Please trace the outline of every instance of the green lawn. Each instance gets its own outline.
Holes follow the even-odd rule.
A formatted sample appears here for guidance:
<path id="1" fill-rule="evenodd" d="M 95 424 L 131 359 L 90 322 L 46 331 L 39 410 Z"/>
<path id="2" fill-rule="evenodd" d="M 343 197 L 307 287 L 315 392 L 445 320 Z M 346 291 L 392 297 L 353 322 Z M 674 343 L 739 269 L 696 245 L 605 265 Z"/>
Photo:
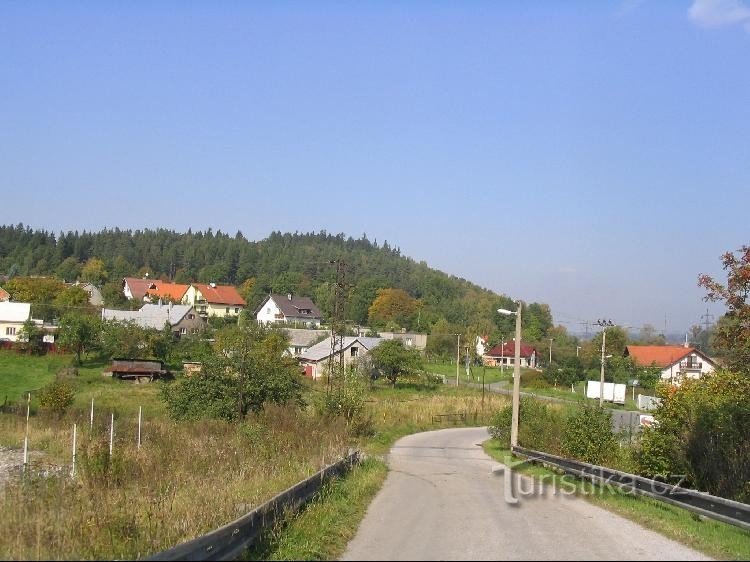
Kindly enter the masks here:
<path id="1" fill-rule="evenodd" d="M 96 412 L 104 411 L 130 415 L 137 414 L 139 406 L 144 407 L 144 415 L 163 415 L 164 406 L 158 395 L 162 383 L 137 384 L 127 381 L 116 380 L 102 374 L 106 363 L 88 359 L 78 368 L 78 375 L 69 377 L 76 390 L 74 407 L 87 412 L 93 397 Z M 0 404 L 7 397 L 8 401 L 22 402 L 27 392 L 31 392 L 32 406 L 35 406 L 35 395 L 38 390 L 55 379 L 57 372 L 71 367 L 73 355 L 67 354 L 50 354 L 43 356 L 33 356 L 18 354 L 13 351 L 1 350 L 0 355 Z"/>
<path id="2" fill-rule="evenodd" d="M 6 400 L 19 402 L 25 399 L 26 393 L 35 391 L 54 380 L 56 372 L 69 365 L 70 357 L 65 355 L 31 356 L 21 355 L 12 351 L 0 350 L 0 403 Z"/>
<path id="3" fill-rule="evenodd" d="M 731 525 L 710 519 L 700 518 L 688 511 L 651 498 L 631 495 L 614 488 L 592 488 L 592 484 L 575 479 L 579 496 L 587 501 L 613 512 L 670 538 L 718 559 L 750 560 L 750 532 Z M 508 464 L 513 458 L 509 450 L 505 449 L 493 438 L 484 443 L 484 451 L 499 462 Z M 526 465 L 519 470 L 533 477 L 557 478 L 560 474 L 537 465 Z M 590 493 L 595 489 L 597 493 Z"/>
<path id="4" fill-rule="evenodd" d="M 459 368 L 459 383 L 476 383 L 481 384 L 483 375 L 484 374 L 485 383 L 489 384 L 512 378 L 512 369 L 506 368 L 503 373 L 498 367 L 486 367 L 473 365 L 470 370 L 472 377 L 467 377 L 464 363 Z M 454 361 L 453 363 L 425 363 L 424 368 L 429 372 L 441 375 L 445 375 L 450 381 L 455 381 L 456 375 L 456 365 Z"/>

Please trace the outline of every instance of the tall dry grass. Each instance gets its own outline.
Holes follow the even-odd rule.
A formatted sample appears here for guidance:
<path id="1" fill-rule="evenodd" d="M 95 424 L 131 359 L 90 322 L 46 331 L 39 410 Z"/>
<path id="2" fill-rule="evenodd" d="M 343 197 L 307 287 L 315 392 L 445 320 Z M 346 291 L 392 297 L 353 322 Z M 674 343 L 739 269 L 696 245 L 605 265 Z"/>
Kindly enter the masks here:
<path id="1" fill-rule="evenodd" d="M 117 421 L 114 456 L 109 458 L 109 436 L 104 422 L 90 432 L 86 423 L 78 437 L 77 477 L 70 478 L 70 419 L 32 420 L 31 444 L 45 446 L 44 466 L 37 461 L 23 480 L 7 483 L 0 494 L 3 523 L 0 527 L 0 559 L 139 558 L 220 527 L 347 452 L 348 442 L 342 423 L 322 421 L 307 413 L 291 408 L 269 408 L 264 414 L 242 425 L 208 421 L 181 424 L 162 419 L 144 422 L 142 448 L 136 449 L 137 427 L 134 420 Z M 22 435 L 25 417 L 4 415 L 0 423 L 0 430 L 15 439 Z M 61 468 L 41 476 L 39 472 L 50 464 Z"/>

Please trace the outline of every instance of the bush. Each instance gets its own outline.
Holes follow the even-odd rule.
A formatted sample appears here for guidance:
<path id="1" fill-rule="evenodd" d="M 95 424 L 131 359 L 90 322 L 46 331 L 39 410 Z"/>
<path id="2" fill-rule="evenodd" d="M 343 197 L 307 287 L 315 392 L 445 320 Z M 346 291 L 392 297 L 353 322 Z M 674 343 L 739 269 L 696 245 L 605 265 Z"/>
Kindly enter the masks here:
<path id="1" fill-rule="evenodd" d="M 565 424 L 565 431 L 562 443 L 563 452 L 565 456 L 592 464 L 603 465 L 615 458 L 619 449 L 618 442 L 611 429 L 611 415 L 609 411 L 599 407 L 586 404 L 582 404 L 567 420 Z"/>
<path id="2" fill-rule="evenodd" d="M 563 422 L 562 414 L 555 408 L 529 397 L 522 397 L 519 412 L 519 446 L 555 454 L 560 454 Z M 490 435 L 499 441 L 505 447 L 510 447 L 510 435 L 512 416 L 512 405 L 508 405 L 498 412 L 491 421 L 489 429 Z"/>
<path id="3" fill-rule="evenodd" d="M 66 381 L 58 379 L 42 388 L 39 395 L 39 403 L 42 408 L 49 411 L 54 414 L 61 417 L 72 404 L 74 400 L 75 392 L 72 385 Z"/>
<path id="4" fill-rule="evenodd" d="M 350 432 L 356 435 L 366 435 L 371 433 L 373 426 L 371 418 L 366 412 L 365 403 L 367 396 L 367 384 L 363 375 L 357 372 L 356 367 L 352 366 L 345 373 L 343 380 L 334 380 L 330 391 L 325 393 L 315 404 L 318 415 L 328 418 L 342 417 L 345 421 Z"/>
<path id="5" fill-rule="evenodd" d="M 750 501 L 750 396 L 750 378 L 736 373 L 719 371 L 696 380 L 686 380 L 679 388 L 661 387 L 663 401 L 654 414 L 657 425 L 645 431 L 635 456 L 639 472 L 647 476 L 669 479 L 670 475 L 685 475 L 688 484 L 713 494 L 743 502 Z"/>

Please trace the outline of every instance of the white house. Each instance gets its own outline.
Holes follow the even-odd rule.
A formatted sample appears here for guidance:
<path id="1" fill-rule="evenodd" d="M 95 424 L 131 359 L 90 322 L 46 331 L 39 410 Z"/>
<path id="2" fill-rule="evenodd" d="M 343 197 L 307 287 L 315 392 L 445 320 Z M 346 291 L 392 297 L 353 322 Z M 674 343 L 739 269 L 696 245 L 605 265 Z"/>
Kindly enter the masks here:
<path id="1" fill-rule="evenodd" d="M 256 319 L 259 324 L 268 324 L 277 323 L 292 324 L 297 326 L 316 327 L 320 326 L 322 315 L 320 310 L 310 298 L 297 296 L 290 293 L 285 296 L 276 294 L 270 294 L 256 311 Z"/>
<path id="2" fill-rule="evenodd" d="M 23 303 L 2 301 L 0 304 L 0 341 L 10 341 L 14 342 L 18 341 L 18 335 L 22 328 L 25 322 L 31 319 L 31 304 L 27 303 Z M 41 325 L 41 321 L 36 322 Z"/>
<path id="3" fill-rule="evenodd" d="M 625 356 L 631 357 L 636 365 L 643 367 L 657 367 L 661 369 L 661 380 L 679 384 L 684 378 L 699 378 L 704 375 L 713 372 L 717 367 L 716 362 L 695 348 L 682 346 L 646 346 L 630 345 L 626 347 Z"/>
<path id="4" fill-rule="evenodd" d="M 326 366 L 333 356 L 339 357 L 343 353 L 344 365 L 347 367 L 359 360 L 384 340 L 380 338 L 345 336 L 332 354 L 331 343 L 331 336 L 311 347 L 306 351 L 299 355 L 299 360 L 306 376 L 316 380 L 325 375 Z"/>

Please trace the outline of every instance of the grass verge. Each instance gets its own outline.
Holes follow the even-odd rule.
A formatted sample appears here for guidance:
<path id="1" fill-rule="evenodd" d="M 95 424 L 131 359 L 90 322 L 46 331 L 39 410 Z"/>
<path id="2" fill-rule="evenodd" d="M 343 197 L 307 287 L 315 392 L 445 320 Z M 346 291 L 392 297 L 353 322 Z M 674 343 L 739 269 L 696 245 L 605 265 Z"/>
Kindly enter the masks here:
<path id="1" fill-rule="evenodd" d="M 592 493 L 592 484 L 575 478 L 579 497 L 641 525 L 717 559 L 750 560 L 750 533 L 734 526 L 710 519 L 700 518 L 688 511 L 651 498 L 631 495 L 618 489 L 595 487 L 596 493 Z M 483 447 L 486 453 L 499 462 L 506 464 L 514 457 L 508 449 L 504 449 L 496 440 L 492 439 L 485 442 Z M 555 478 L 559 476 L 558 472 L 533 464 L 519 467 L 518 471 L 533 477 Z"/>
<path id="2" fill-rule="evenodd" d="M 286 520 L 264 534 L 256 544 L 248 550 L 244 559 L 249 560 L 328 560 L 337 559 L 344 551 L 349 541 L 353 538 L 370 503 L 380 488 L 387 474 L 386 463 L 376 458 L 368 458 L 348 473 L 344 478 L 336 479 L 326 484 L 316 498 L 295 515 L 290 515 Z"/>

